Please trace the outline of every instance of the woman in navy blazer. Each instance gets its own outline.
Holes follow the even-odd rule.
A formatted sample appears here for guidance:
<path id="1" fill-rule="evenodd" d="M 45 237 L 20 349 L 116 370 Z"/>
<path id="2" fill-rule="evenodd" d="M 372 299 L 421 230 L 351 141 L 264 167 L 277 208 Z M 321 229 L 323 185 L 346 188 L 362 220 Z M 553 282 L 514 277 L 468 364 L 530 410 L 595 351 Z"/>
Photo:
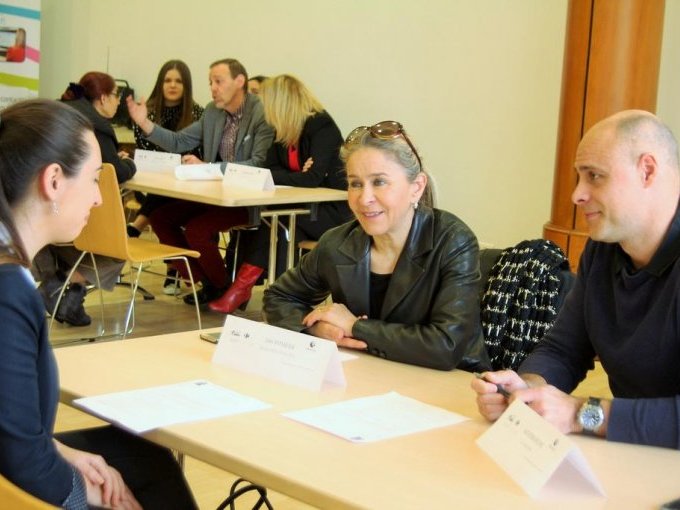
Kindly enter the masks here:
<path id="1" fill-rule="evenodd" d="M 46 244 L 67 242 L 75 238 L 87 222 L 90 209 L 102 203 L 97 181 L 102 162 L 101 153 L 90 122 L 76 110 L 55 101 L 37 99 L 16 103 L 2 111 L 0 118 L 0 289 L 0 322 L 4 325 L 0 341 L 0 474 L 22 489 L 47 502 L 68 509 L 85 509 L 91 506 L 131 509 L 148 508 L 197 508 L 181 472 L 169 451 L 111 426 L 53 435 L 59 389 L 57 367 L 48 338 L 43 305 L 28 268 L 34 255 Z"/>
<path id="2" fill-rule="evenodd" d="M 310 188 L 321 187 L 345 190 L 347 186 L 339 151 L 343 141 L 339 128 L 320 103 L 301 81 L 291 75 L 280 75 L 263 81 L 260 96 L 263 102 L 266 122 L 274 127 L 276 134 L 274 142 L 268 151 L 265 166 L 270 169 L 275 184 Z M 262 226 L 256 231 L 244 233 L 247 241 L 241 244 L 247 247 L 244 260 L 232 285 L 222 297 L 210 303 L 210 310 L 231 314 L 236 308 L 245 305 L 250 298 L 252 288 L 267 267 L 268 250 L 270 235 L 269 228 Z M 345 201 L 318 203 L 316 217 L 303 216 L 297 217 L 297 233 L 304 239 L 318 240 L 324 232 L 351 219 L 352 215 Z"/>

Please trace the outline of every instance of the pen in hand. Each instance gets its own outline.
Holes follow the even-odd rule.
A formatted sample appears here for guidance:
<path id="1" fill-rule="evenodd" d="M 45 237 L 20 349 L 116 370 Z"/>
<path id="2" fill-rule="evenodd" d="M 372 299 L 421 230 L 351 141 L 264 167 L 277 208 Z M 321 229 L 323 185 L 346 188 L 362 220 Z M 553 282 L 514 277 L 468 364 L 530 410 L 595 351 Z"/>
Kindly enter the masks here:
<path id="1" fill-rule="evenodd" d="M 492 382 L 487 380 L 481 373 L 475 372 L 474 375 L 479 379 L 484 380 L 484 381 L 495 385 L 498 393 L 499 393 L 507 399 L 511 396 L 511 393 L 504 389 L 501 385 L 493 383 Z"/>

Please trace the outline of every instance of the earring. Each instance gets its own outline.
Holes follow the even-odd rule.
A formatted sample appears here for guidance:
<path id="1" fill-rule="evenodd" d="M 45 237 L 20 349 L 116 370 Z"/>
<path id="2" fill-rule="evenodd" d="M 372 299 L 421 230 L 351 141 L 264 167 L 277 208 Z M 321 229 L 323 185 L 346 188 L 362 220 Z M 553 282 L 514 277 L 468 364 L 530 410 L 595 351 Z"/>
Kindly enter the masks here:
<path id="1" fill-rule="evenodd" d="M 54 215 L 58 215 L 59 214 L 59 210 L 58 205 L 56 201 L 52 201 L 52 211 Z"/>
<path id="2" fill-rule="evenodd" d="M 412 203 L 413 209 L 416 210 L 417 210 L 419 203 L 420 202 L 416 200 L 416 201 Z"/>

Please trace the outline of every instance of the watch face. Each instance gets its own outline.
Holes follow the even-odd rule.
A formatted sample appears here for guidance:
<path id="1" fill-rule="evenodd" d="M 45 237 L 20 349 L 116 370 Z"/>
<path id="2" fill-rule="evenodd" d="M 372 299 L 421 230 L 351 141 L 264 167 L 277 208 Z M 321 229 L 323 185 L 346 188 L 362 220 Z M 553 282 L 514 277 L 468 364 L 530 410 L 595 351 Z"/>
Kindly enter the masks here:
<path id="1" fill-rule="evenodd" d="M 604 421 L 604 413 L 602 408 L 599 404 L 598 399 L 594 402 L 589 402 L 583 406 L 579 415 L 579 420 L 585 431 L 593 432 L 599 428 Z"/>
<path id="2" fill-rule="evenodd" d="M 584 411 L 582 415 L 582 423 L 583 427 L 589 430 L 593 430 L 599 426 L 602 422 L 602 418 L 603 418 L 601 409 L 598 407 L 594 407 L 588 406 Z"/>

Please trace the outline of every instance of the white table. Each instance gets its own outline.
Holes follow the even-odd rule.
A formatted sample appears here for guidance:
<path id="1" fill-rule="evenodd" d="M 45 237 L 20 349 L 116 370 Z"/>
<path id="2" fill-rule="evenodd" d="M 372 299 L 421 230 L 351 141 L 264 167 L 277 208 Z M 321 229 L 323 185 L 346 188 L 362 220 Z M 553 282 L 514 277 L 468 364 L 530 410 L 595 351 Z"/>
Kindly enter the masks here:
<path id="1" fill-rule="evenodd" d="M 663 502 L 680 496 L 680 451 L 613 443 L 596 438 L 574 437 L 607 492 L 607 499 L 591 495 L 560 494 L 533 501 L 475 445 L 475 439 L 489 426 L 478 414 L 470 386 L 471 374 L 461 371 L 443 372 L 391 362 L 366 355 L 344 363 L 348 387 L 311 392 L 211 364 L 214 345 L 199 340 L 197 331 L 57 349 L 61 381 L 61 401 L 69 405 L 74 398 L 202 378 L 273 404 L 270 410 L 164 428 L 145 434 L 149 439 L 312 505 L 324 508 L 412 509 L 416 508 L 589 509 L 655 509 Z M 370 444 L 355 444 L 285 418 L 280 413 L 358 397 L 393 391 L 473 418 L 459 425 Z"/>

